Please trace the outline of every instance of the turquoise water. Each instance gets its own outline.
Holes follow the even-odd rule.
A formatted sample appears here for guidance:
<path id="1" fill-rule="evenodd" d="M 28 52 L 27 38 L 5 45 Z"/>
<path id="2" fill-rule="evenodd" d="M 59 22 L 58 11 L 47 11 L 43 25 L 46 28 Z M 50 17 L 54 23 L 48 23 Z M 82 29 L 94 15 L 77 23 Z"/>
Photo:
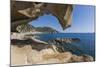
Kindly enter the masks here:
<path id="1" fill-rule="evenodd" d="M 40 35 L 40 39 L 47 41 L 52 39 L 59 38 L 79 38 L 80 40 L 80 42 L 76 43 L 74 43 L 67 45 L 68 46 L 72 47 L 70 45 L 77 47 L 80 49 L 81 49 L 82 53 L 83 51 L 84 53 L 92 56 L 95 57 L 95 33 L 55 33 L 53 34 L 44 34 Z M 74 53 L 78 54 L 78 53 L 76 50 Z M 65 45 L 62 46 L 66 46 L 66 43 Z M 66 47 L 65 49 L 67 49 Z M 73 49 L 74 49 L 74 48 L 73 47 Z"/>

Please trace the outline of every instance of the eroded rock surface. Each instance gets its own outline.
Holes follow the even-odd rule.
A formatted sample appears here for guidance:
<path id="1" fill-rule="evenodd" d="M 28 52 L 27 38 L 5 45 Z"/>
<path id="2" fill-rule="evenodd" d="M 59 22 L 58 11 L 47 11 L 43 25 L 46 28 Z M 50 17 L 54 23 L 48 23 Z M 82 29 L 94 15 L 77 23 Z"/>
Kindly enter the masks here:
<path id="1" fill-rule="evenodd" d="M 27 45 L 23 47 L 19 47 L 12 45 L 11 46 L 11 65 L 22 65 L 37 64 L 44 64 L 59 63 L 63 63 L 78 62 L 82 62 L 93 61 L 93 57 L 92 57 L 88 55 L 83 55 L 79 56 L 75 55 L 70 52 L 62 52 L 64 53 L 54 52 L 51 48 L 40 50 L 42 51 L 38 51 L 34 49 L 32 49 L 30 45 Z"/>
<path id="2" fill-rule="evenodd" d="M 61 25 L 63 29 L 67 29 L 66 28 L 71 26 L 72 13 L 73 9 L 73 5 L 67 4 L 68 5 L 64 4 L 55 4 L 47 3 L 33 2 L 18 1 L 11 1 L 11 29 L 12 27 L 11 31 L 14 31 L 12 32 L 16 31 L 16 27 L 21 24 L 26 24 L 33 20 L 36 20 L 39 16 L 43 16 L 45 14 L 51 14 L 58 18 L 59 22 Z"/>

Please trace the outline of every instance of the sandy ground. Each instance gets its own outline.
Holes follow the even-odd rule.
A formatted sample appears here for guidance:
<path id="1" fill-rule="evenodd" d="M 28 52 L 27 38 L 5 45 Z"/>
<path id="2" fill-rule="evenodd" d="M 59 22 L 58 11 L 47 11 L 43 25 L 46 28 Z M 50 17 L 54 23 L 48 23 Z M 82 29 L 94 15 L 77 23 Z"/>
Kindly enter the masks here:
<path id="1" fill-rule="evenodd" d="M 93 58 L 90 56 L 80 56 L 74 55 L 70 52 L 58 53 L 60 52 L 55 52 L 51 49 L 47 48 L 49 49 L 44 49 L 40 51 L 34 50 L 32 49 L 30 45 L 27 45 L 23 47 L 19 47 L 12 45 L 11 46 L 11 65 L 23 65 L 38 64 L 43 64 L 58 63 L 63 63 L 78 62 L 89 61 L 93 61 Z"/>

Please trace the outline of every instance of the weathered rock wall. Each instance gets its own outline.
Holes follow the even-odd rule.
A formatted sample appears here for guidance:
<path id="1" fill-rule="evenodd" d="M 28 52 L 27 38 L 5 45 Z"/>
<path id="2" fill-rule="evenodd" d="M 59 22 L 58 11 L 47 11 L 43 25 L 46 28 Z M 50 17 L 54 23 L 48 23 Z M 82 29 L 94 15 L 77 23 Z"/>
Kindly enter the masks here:
<path id="1" fill-rule="evenodd" d="M 73 8 L 73 6 L 71 5 L 61 4 L 57 4 L 43 3 L 43 5 L 39 7 L 37 7 L 36 6 L 40 3 L 35 2 L 35 6 L 33 2 L 29 2 L 19 1 L 11 1 L 11 31 L 15 31 L 16 27 L 20 24 L 27 23 L 32 20 L 34 20 L 40 16 L 41 15 L 43 15 L 43 13 L 47 13 L 50 12 L 51 13 L 58 18 L 59 22 L 61 25 L 63 29 L 65 29 L 70 26 L 71 26 L 71 20 L 72 16 L 71 16 Z M 25 15 L 29 15 L 33 16 L 32 13 L 33 15 L 34 13 L 34 17 L 31 17 Z M 39 8 L 37 9 L 41 12 L 33 12 L 38 10 L 36 9 Z M 19 10 L 23 10 L 24 11 L 19 11 Z"/>

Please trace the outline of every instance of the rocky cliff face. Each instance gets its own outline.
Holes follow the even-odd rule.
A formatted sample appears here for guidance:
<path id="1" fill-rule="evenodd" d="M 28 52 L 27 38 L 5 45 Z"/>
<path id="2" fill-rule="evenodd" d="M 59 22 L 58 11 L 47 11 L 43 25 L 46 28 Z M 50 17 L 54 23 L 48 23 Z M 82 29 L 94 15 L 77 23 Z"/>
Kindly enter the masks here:
<path id="1" fill-rule="evenodd" d="M 48 33 L 57 33 L 59 32 L 54 29 L 50 27 L 35 27 L 29 24 L 21 24 L 23 25 L 18 25 L 16 29 L 18 31 L 16 32 L 23 33 L 30 32 L 34 33 L 35 32 Z"/>
<path id="2" fill-rule="evenodd" d="M 17 1 L 11 1 L 11 31 L 17 31 L 15 30 L 17 26 L 21 24 L 25 24 L 29 23 L 29 21 L 37 19 L 37 18 L 45 13 L 45 14 L 49 14 L 50 13 L 57 17 L 59 21 L 59 22 L 64 30 L 66 28 L 70 26 L 71 26 L 71 15 L 73 8 L 73 6 L 68 4 L 69 5 L 61 4 L 56 4 L 46 3 L 32 2 Z"/>
<path id="3" fill-rule="evenodd" d="M 54 29 L 49 27 L 36 27 L 35 30 L 40 32 L 47 33 L 57 33 L 59 32 Z"/>

